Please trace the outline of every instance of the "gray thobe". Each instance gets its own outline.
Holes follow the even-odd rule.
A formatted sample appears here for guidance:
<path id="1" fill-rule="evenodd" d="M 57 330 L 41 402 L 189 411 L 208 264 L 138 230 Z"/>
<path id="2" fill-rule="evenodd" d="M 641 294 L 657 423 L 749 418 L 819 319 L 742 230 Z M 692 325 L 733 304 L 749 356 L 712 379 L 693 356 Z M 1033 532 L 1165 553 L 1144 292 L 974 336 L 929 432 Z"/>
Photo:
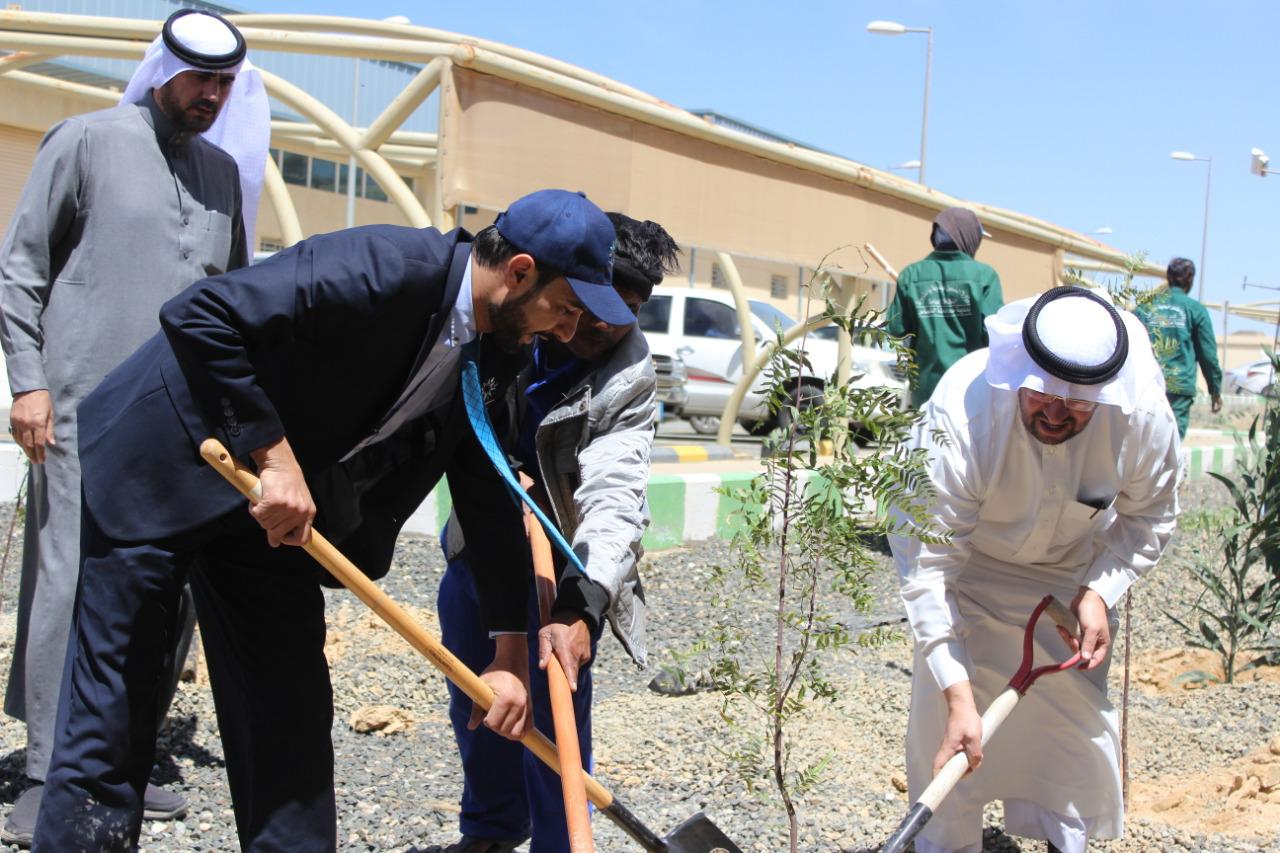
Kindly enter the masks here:
<path id="1" fill-rule="evenodd" d="M 138 102 L 67 119 L 50 130 L 43 141 L 0 252 L 0 331 L 12 393 L 48 388 L 52 399 L 56 446 L 49 446 L 45 464 L 32 466 L 15 646 L 4 711 L 28 723 L 27 774 L 43 781 L 48 765 L 79 567 L 80 475 L 77 448 L 76 407 L 106 374 L 159 329 L 158 310 L 162 303 L 199 279 L 246 264 L 237 166 L 231 156 L 197 136 L 177 131 L 149 94 Z"/>

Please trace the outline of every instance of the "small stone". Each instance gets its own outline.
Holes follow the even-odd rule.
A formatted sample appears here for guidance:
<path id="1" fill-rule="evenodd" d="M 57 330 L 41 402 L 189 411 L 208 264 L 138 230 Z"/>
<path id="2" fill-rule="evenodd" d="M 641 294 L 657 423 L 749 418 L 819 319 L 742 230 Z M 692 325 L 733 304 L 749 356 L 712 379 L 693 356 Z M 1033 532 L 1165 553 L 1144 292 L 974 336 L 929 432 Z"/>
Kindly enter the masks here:
<path id="1" fill-rule="evenodd" d="M 1280 787 L 1280 765 L 1271 765 L 1261 769 L 1259 778 L 1262 789 L 1268 792 L 1277 791 Z"/>
<path id="2" fill-rule="evenodd" d="M 1156 812 L 1163 812 L 1175 808 L 1181 804 L 1185 798 L 1183 793 L 1175 791 L 1167 795 L 1154 803 L 1153 807 Z"/>
<path id="3" fill-rule="evenodd" d="M 906 793 L 908 789 L 908 784 L 906 778 L 900 774 L 894 773 L 891 778 L 891 782 L 894 788 L 900 792 Z"/>
<path id="4" fill-rule="evenodd" d="M 410 729 L 414 718 L 405 710 L 388 705 L 372 705 L 362 707 L 353 712 L 349 720 L 349 724 L 353 730 L 360 733 L 375 732 L 383 736 Z"/>
<path id="5" fill-rule="evenodd" d="M 1269 743 L 1268 748 L 1271 754 L 1280 756 L 1280 735 L 1276 735 Z"/>

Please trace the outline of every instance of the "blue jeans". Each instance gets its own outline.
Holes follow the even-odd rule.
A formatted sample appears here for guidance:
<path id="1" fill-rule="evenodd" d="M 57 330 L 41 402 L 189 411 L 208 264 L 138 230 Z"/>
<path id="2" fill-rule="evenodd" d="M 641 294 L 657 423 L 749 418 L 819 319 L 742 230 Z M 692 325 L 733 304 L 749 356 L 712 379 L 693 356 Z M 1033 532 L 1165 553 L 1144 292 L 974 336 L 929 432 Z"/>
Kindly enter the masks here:
<path id="1" fill-rule="evenodd" d="M 467 729 L 473 702 L 450 682 L 450 718 L 463 765 L 464 783 L 459 824 L 462 834 L 485 839 L 517 841 L 532 836 L 530 853 L 568 853 L 569 848 L 559 776 L 519 743 L 505 739 L 482 726 L 473 731 Z M 438 593 L 437 606 L 444 645 L 477 674 L 491 664 L 496 648 L 482 622 L 466 551 L 449 562 Z M 531 699 L 536 727 L 551 737 L 554 729 L 545 674 L 538 667 L 537 629 L 540 624 L 535 588 L 532 582 L 528 585 Z M 592 684 L 589 665 L 579 669 L 577 689 L 573 696 L 580 749 L 585 768 L 591 769 L 591 719 Z M 593 660 L 597 639 L 592 642 Z"/>

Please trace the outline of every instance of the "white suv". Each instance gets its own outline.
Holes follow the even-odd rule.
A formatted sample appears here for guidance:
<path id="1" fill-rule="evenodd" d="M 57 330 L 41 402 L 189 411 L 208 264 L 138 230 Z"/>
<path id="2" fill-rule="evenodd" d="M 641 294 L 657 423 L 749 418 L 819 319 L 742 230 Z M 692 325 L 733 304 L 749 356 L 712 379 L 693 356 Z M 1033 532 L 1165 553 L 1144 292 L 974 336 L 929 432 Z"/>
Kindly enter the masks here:
<path id="1" fill-rule="evenodd" d="M 679 412 L 698 432 L 715 433 L 726 402 L 742 373 L 742 345 L 737 313 L 731 293 L 704 289 L 660 287 L 641 308 L 638 322 L 653 352 L 682 358 L 687 372 L 687 398 Z M 899 391 L 901 400 L 906 398 L 907 384 L 898 374 L 895 354 L 855 343 L 852 356 L 854 387 L 890 387 Z M 813 369 L 801 375 L 798 399 L 814 398 L 833 379 L 837 364 L 837 343 L 809 334 L 805 350 Z M 779 425 L 766 409 L 766 379 L 762 372 L 749 390 L 739 411 L 739 422 L 753 433 L 765 432 Z M 796 321 L 768 303 L 749 299 L 756 342 L 765 343 L 776 339 L 777 329 L 789 329 Z"/>

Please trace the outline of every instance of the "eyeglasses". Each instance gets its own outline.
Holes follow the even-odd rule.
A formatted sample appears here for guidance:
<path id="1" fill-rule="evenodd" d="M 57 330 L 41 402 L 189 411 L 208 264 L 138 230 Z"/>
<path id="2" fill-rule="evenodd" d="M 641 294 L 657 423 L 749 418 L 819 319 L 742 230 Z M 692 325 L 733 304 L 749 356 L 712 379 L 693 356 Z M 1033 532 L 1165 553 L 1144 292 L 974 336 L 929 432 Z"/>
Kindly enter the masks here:
<path id="1" fill-rule="evenodd" d="M 1025 390 L 1031 400 L 1040 405 L 1048 405 L 1054 401 L 1060 401 L 1064 407 L 1073 412 L 1082 413 L 1090 413 L 1096 410 L 1098 403 L 1094 401 L 1083 400 L 1053 395 L 1027 388 Z"/>

